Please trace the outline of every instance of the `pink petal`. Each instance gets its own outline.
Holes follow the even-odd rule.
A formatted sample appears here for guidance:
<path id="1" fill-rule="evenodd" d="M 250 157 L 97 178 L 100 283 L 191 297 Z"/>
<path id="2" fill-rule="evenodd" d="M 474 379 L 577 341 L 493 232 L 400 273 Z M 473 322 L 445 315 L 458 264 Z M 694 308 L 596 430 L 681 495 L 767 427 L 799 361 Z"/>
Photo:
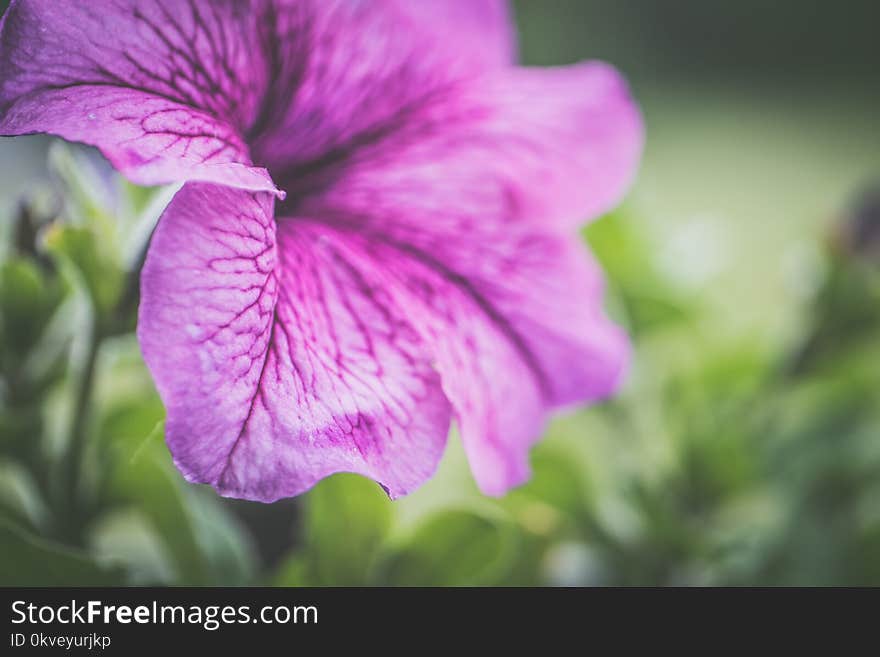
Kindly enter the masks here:
<path id="1" fill-rule="evenodd" d="M 640 113 L 628 93 L 626 84 L 611 67 L 596 62 L 555 69 L 513 69 L 492 73 L 466 83 L 459 83 L 400 117 L 396 129 L 344 155 L 331 179 L 310 179 L 308 167 L 297 170 L 295 178 L 278 178 L 293 194 L 320 185 L 326 188 L 317 199 L 306 200 L 303 211 L 313 214 L 338 212 L 350 215 L 366 214 L 396 223 L 538 222 L 542 225 L 573 227 L 616 206 L 636 173 L 643 145 L 643 128 Z M 468 230 L 464 224 L 449 232 Z"/>
<path id="2" fill-rule="evenodd" d="M 473 58 L 485 65 L 503 66 L 513 64 L 515 59 L 515 30 L 508 0 L 422 0 L 414 2 L 410 0 L 393 0 L 397 7 L 429 30 L 442 32 L 448 40 L 454 41 L 455 49 L 468 51 Z"/>
<path id="3" fill-rule="evenodd" d="M 313 160 L 332 161 L 339 149 L 346 150 L 395 128 L 410 111 L 454 83 L 503 66 L 512 60 L 514 34 L 505 3 L 497 0 L 376 0 L 369 2 L 349 0 L 281 0 L 277 21 L 279 37 L 279 84 L 271 90 L 270 112 L 251 133 L 254 158 L 275 173 L 297 166 L 310 166 Z"/>
<path id="4" fill-rule="evenodd" d="M 525 225 L 497 225 L 475 222 L 467 232 L 445 234 L 427 221 L 421 224 L 421 234 L 399 232 L 393 227 L 373 234 L 338 222 L 335 228 L 349 235 L 348 242 L 357 241 L 386 278 L 385 287 L 421 336 L 441 377 L 443 388 L 454 408 L 473 473 L 482 491 L 497 496 L 529 478 L 528 450 L 541 434 L 552 409 L 576 403 L 601 399 L 612 393 L 624 378 L 629 358 L 629 346 L 625 334 L 605 317 L 601 309 L 602 295 L 601 273 L 579 240 Z"/>
<path id="5" fill-rule="evenodd" d="M 408 493 L 433 474 L 445 444 L 451 412 L 434 371 L 404 313 L 392 303 L 372 262 L 338 234 L 304 221 L 284 220 L 276 228 L 272 218 L 272 197 L 203 184 L 188 184 L 178 193 L 160 222 L 143 272 L 139 340 L 168 412 L 167 441 L 178 466 L 189 480 L 211 484 L 224 495 L 267 501 L 300 493 L 331 472 L 357 472 L 378 480 L 393 497 Z"/>
<path id="6" fill-rule="evenodd" d="M 643 137 L 640 116 L 618 75 L 605 65 L 587 64 L 544 72 L 526 70 L 497 73 L 458 86 L 407 117 L 398 130 L 348 154 L 330 174 L 312 173 L 299 179 L 303 190 L 318 188 L 320 193 L 299 197 L 295 187 L 285 211 L 318 218 L 339 229 L 357 233 L 374 245 L 372 258 L 407 290 L 398 300 L 432 352 L 447 395 L 455 409 L 474 473 L 483 491 L 498 495 L 528 477 L 528 447 L 538 438 L 550 409 L 602 398 L 617 389 L 630 358 L 626 336 L 603 315 L 601 273 L 572 230 L 575 224 L 609 209 L 618 201 L 637 166 Z"/>
<path id="7" fill-rule="evenodd" d="M 119 170 L 140 185 L 186 180 L 212 181 L 254 190 L 275 190 L 266 170 L 253 167 L 241 134 L 257 117 L 270 73 L 265 51 L 264 2 L 216 1 L 129 0 L 120 2 L 65 2 L 57 0 L 15 0 L 8 10 L 0 34 L 0 134 L 11 135 L 45 132 L 98 147 Z"/>

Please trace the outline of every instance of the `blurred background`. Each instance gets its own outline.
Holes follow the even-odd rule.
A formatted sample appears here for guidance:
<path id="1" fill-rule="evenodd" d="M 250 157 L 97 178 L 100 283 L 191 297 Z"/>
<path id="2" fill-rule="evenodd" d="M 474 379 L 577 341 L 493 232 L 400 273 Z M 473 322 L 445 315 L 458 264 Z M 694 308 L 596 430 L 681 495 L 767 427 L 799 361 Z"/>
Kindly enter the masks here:
<path id="1" fill-rule="evenodd" d="M 40 137 L 0 141 L 0 556 L 0 584 L 555 585 L 880 585 L 880 71 L 877 47 L 880 6 L 874 1 L 648 0 L 516 1 L 522 60 L 548 66 L 590 58 L 607 59 L 627 74 L 646 115 L 648 142 L 640 178 L 622 207 L 584 231 L 608 272 L 610 312 L 630 331 L 638 353 L 625 391 L 611 402 L 558 418 L 533 453 L 534 479 L 499 501 L 478 495 L 455 435 L 436 478 L 410 497 L 391 504 L 375 484 L 351 475 L 334 476 L 303 497 L 267 505 L 220 499 L 210 489 L 186 484 L 173 467 L 163 441 L 163 413 L 133 337 L 138 255 L 168 191 L 136 189 L 110 172 L 92 152 Z"/>

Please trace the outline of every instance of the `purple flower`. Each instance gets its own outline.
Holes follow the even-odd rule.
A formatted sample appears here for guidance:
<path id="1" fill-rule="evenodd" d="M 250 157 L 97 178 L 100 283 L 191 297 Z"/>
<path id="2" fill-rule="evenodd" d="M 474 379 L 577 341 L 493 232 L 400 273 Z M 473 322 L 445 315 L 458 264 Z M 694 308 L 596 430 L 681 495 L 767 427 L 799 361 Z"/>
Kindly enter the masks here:
<path id="1" fill-rule="evenodd" d="M 140 184 L 186 182 L 160 219 L 143 272 L 138 336 L 167 411 L 167 441 L 177 465 L 189 481 L 210 483 L 223 495 L 267 501 L 300 493 L 331 473 L 349 471 L 372 477 L 394 497 L 409 493 L 433 474 L 443 451 L 451 420 L 456 419 L 475 478 L 484 493 L 498 495 L 528 478 L 528 451 L 554 408 L 607 396 L 618 386 L 628 358 L 628 342 L 601 311 L 602 275 L 575 233 L 579 223 L 613 207 L 635 173 L 642 145 L 641 119 L 619 75 L 599 62 L 542 70 L 515 67 L 510 17 L 502 0 L 93 0 L 13 0 L 0 30 L 0 134 L 47 132 L 96 146 L 127 177 Z"/>

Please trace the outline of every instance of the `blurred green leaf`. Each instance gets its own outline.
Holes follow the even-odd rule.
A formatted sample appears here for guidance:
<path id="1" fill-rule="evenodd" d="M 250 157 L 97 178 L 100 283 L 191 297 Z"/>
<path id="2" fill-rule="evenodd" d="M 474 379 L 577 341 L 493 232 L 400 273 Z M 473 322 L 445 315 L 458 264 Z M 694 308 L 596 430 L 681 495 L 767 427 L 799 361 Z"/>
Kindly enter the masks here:
<path id="1" fill-rule="evenodd" d="M 270 583 L 274 586 L 291 587 L 303 587 L 312 586 L 313 582 L 310 572 L 311 566 L 308 555 L 304 553 L 297 553 L 288 557 L 277 570 Z"/>
<path id="2" fill-rule="evenodd" d="M 177 580 L 175 565 L 162 537 L 149 517 L 135 507 L 117 509 L 104 514 L 97 519 L 89 529 L 88 542 L 92 553 L 103 559 L 117 563 L 125 569 L 126 583 L 130 585 L 171 585 Z"/>
<path id="3" fill-rule="evenodd" d="M 790 374 L 806 374 L 818 369 L 852 365 L 852 359 L 860 359 L 862 350 L 869 349 L 880 340 L 880 267 L 873 263 L 865 263 L 853 257 L 837 254 L 833 261 L 827 277 L 812 304 L 810 321 L 805 324 L 806 334 L 800 347 L 788 364 Z"/>
<path id="4" fill-rule="evenodd" d="M 210 580 L 213 585 L 228 586 L 241 586 L 251 584 L 256 572 L 257 565 L 253 547 L 247 537 L 245 530 L 235 518 L 221 505 L 213 491 L 206 489 L 191 487 L 188 490 L 187 500 L 190 515 L 193 519 L 195 533 L 205 559 L 210 569 Z"/>
<path id="5" fill-rule="evenodd" d="M 54 276 L 45 272 L 34 263 L 25 259 L 13 258 L 0 264 L 0 371 L 8 380 L 9 394 L 19 398 L 31 393 L 31 389 L 36 382 L 23 380 L 25 364 L 45 333 L 64 296 L 63 288 Z"/>
<path id="6" fill-rule="evenodd" d="M 130 454 L 119 454 L 109 481 L 109 503 L 136 507 L 149 518 L 168 547 L 175 565 L 175 581 L 180 584 L 191 585 L 205 585 L 210 583 L 210 568 L 204 554 L 196 531 L 195 520 L 191 515 L 188 501 L 178 474 L 168 466 L 168 460 L 157 453 L 148 453 L 131 463 Z"/>
<path id="7" fill-rule="evenodd" d="M 94 160 L 88 153 L 79 147 L 61 140 L 54 140 L 49 148 L 48 167 L 61 183 L 63 190 L 66 209 L 74 223 L 87 226 L 102 234 L 109 240 L 115 240 L 112 217 L 115 211 L 111 177 L 102 175 L 98 169 Z"/>
<path id="8" fill-rule="evenodd" d="M 366 585 L 381 545 L 392 524 L 392 504 L 378 485 L 363 477 L 351 474 L 338 474 L 319 483 L 307 496 L 307 516 L 305 524 L 307 541 L 306 549 L 309 561 L 308 576 L 313 583 L 319 585 Z"/>
<path id="9" fill-rule="evenodd" d="M 585 231 L 586 238 L 606 272 L 606 277 L 612 289 L 616 294 L 626 315 L 624 319 L 636 335 L 678 323 L 692 316 L 694 310 L 681 293 L 658 270 L 652 247 L 635 225 L 635 221 L 625 208 L 605 216 L 589 225 Z"/>
<path id="10" fill-rule="evenodd" d="M 124 582 L 124 575 L 119 567 L 105 564 L 84 552 L 45 540 L 14 526 L 6 520 L 0 519 L 0 552 L 4 556 L 0 561 L 0 584 L 7 586 L 105 586 L 119 585 Z"/>
<path id="11" fill-rule="evenodd" d="M 541 445 L 534 451 L 531 461 L 533 473 L 531 479 L 524 485 L 510 492 L 503 502 L 506 508 L 510 508 L 523 528 L 534 534 L 545 535 L 564 533 L 566 529 L 583 522 L 589 511 L 591 503 L 588 474 L 579 462 L 561 446 Z"/>
<path id="12" fill-rule="evenodd" d="M 508 520 L 499 515 L 468 510 L 445 510 L 429 516 L 409 537 L 402 540 L 384 559 L 380 571 L 380 583 L 395 586 L 473 586 L 501 584 L 513 567 L 519 540 L 515 526 Z"/>
<path id="13" fill-rule="evenodd" d="M 136 401 L 125 395 L 112 406 L 103 423 L 101 444 L 109 451 L 108 476 L 103 499 L 113 507 L 124 506 L 133 508 L 151 523 L 166 549 L 174 570 L 174 583 L 197 585 L 243 585 L 252 579 L 255 566 L 254 555 L 242 529 L 210 493 L 200 490 L 186 482 L 174 466 L 164 442 L 164 423 L 158 420 L 164 415 L 161 404 L 154 395 Z"/>
<path id="14" fill-rule="evenodd" d="M 47 231 L 45 239 L 47 249 L 74 273 L 74 277 L 82 283 L 99 317 L 105 319 L 109 317 L 119 300 L 125 284 L 125 274 L 119 262 L 103 244 L 103 237 L 86 227 L 60 223 L 53 226 Z"/>
<path id="15" fill-rule="evenodd" d="M 45 530 L 49 523 L 49 510 L 36 482 L 30 472 L 21 464 L 9 459 L 0 459 L 0 514 L 13 519 L 19 524 L 34 530 Z"/>

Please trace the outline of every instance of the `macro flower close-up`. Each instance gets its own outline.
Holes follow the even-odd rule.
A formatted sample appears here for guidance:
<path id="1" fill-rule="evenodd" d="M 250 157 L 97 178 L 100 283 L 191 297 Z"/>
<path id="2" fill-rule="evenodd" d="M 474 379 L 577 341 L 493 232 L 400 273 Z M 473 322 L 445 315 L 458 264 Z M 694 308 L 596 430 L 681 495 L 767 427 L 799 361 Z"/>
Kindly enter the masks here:
<path id="1" fill-rule="evenodd" d="M 615 391 L 627 370 L 628 340 L 602 311 L 602 273 L 577 234 L 578 226 L 615 206 L 635 174 L 642 146 L 642 120 L 623 79 L 606 64 L 590 62 L 555 68 L 519 68 L 511 16 L 503 0 L 376 1 L 336 0 L 121 0 L 91 3 L 15 0 L 5 15 L 0 36 L 0 134 L 17 135 L 44 132 L 97 147 L 126 178 L 143 185 L 183 183 L 156 226 L 142 272 L 137 338 L 167 410 L 166 439 L 177 466 L 189 481 L 212 484 L 222 495 L 265 501 L 297 495 L 336 471 L 367 475 L 394 497 L 410 493 L 434 474 L 454 419 L 480 490 L 498 496 L 529 478 L 528 453 L 553 410 L 606 397 Z"/>
<path id="2" fill-rule="evenodd" d="M 205 650 L 291 645 L 319 618 L 331 641 L 386 628 L 433 636 L 510 633 L 514 624 L 563 641 L 562 628 L 578 634 L 590 588 L 880 585 L 880 214 L 880 88 L 876 83 L 877 0 L 824 1 L 610 0 L 0 0 L 0 588 L 11 597 L 10 645 L 160 649 L 196 638 Z M 421 588 L 469 587 L 454 604 Z M 64 625 L 81 603 L 90 628 Z M 567 588 L 523 596 L 512 588 Z"/>

